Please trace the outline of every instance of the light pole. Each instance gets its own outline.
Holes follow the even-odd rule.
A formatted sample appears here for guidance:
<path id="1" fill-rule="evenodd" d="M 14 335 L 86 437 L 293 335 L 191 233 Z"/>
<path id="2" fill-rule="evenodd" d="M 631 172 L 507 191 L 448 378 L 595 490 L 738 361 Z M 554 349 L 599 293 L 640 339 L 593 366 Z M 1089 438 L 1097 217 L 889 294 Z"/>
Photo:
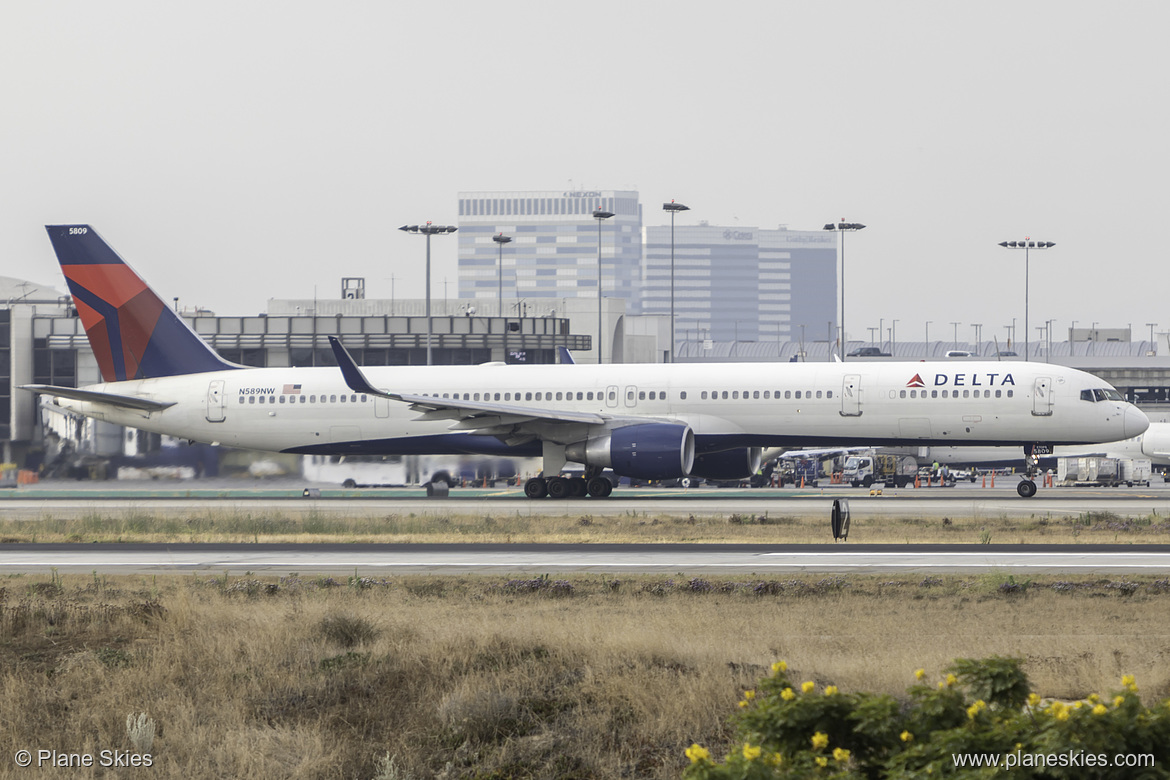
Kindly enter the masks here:
<path id="1" fill-rule="evenodd" d="M 1154 340 L 1154 329 L 1157 323 L 1145 323 L 1150 329 L 1150 336 L 1151 350 L 1156 356 L 1157 352 L 1157 348 L 1156 344 Z"/>
<path id="2" fill-rule="evenodd" d="M 602 364 L 603 358 L 602 329 L 602 285 L 603 281 L 602 272 L 602 222 L 606 219 L 614 217 L 614 213 L 596 209 L 591 214 L 597 220 L 598 228 L 598 342 L 597 346 L 598 354 L 598 365 Z"/>
<path id="3" fill-rule="evenodd" d="M 980 343 L 980 333 L 982 325 L 981 323 L 972 323 L 972 326 L 975 330 L 975 343 L 976 351 L 977 353 L 981 350 Z"/>
<path id="4" fill-rule="evenodd" d="M 674 239 L 675 215 L 679 212 L 686 211 L 690 208 L 673 200 L 669 203 L 663 203 L 663 209 L 671 214 L 671 258 L 670 281 L 670 353 L 669 362 L 673 363 L 675 352 L 675 243 Z"/>
<path id="5" fill-rule="evenodd" d="M 840 343 L 839 355 L 844 363 L 846 350 L 845 311 L 845 247 L 844 232 L 854 232 L 864 229 L 866 225 L 858 223 L 846 223 L 843 218 L 839 223 L 827 223 L 823 229 L 830 231 L 841 232 L 841 315 L 839 329 L 841 343 Z"/>
<path id="6" fill-rule="evenodd" d="M 1029 236 L 1025 241 L 1010 241 L 1000 242 L 999 246 L 1007 248 L 1025 249 L 1025 321 L 1024 325 L 1025 341 L 1025 360 L 1029 359 L 1028 329 L 1029 321 L 1029 262 L 1030 248 L 1045 249 L 1055 246 L 1054 242 L 1032 241 Z"/>
<path id="7" fill-rule="evenodd" d="M 950 322 L 954 327 L 954 345 L 953 349 L 957 351 L 958 350 L 957 335 L 958 326 L 962 323 L 958 322 Z"/>
<path id="8" fill-rule="evenodd" d="M 890 332 L 891 350 L 891 355 L 896 357 L 896 323 L 900 320 L 896 319 L 892 319 Z"/>
<path id="9" fill-rule="evenodd" d="M 874 335 L 875 331 L 879 331 L 879 337 L 880 335 L 880 327 L 876 328 L 871 326 L 866 328 L 870 334 L 870 343 L 872 347 L 874 344 Z"/>
<path id="10" fill-rule="evenodd" d="M 1046 322 L 1047 352 L 1046 362 L 1051 362 L 1052 334 L 1052 326 L 1056 319 L 1048 319 Z"/>
<path id="11" fill-rule="evenodd" d="M 502 250 L 504 245 L 512 241 L 512 238 L 501 233 L 495 236 L 491 239 L 498 244 L 499 251 L 498 284 L 498 308 L 499 316 L 503 317 L 502 294 Z"/>
<path id="12" fill-rule="evenodd" d="M 432 365 L 432 332 L 431 309 L 431 285 L 430 281 L 431 265 L 431 259 L 430 240 L 432 235 L 452 233 L 457 232 L 457 226 L 434 225 L 429 221 L 424 225 L 405 225 L 398 228 L 405 232 L 417 234 L 424 234 L 426 238 L 426 309 L 425 313 L 427 326 L 427 365 Z"/>
<path id="13" fill-rule="evenodd" d="M 932 321 L 925 321 L 925 342 L 926 357 L 930 357 L 932 352 L 930 348 L 929 341 L 929 326 Z"/>

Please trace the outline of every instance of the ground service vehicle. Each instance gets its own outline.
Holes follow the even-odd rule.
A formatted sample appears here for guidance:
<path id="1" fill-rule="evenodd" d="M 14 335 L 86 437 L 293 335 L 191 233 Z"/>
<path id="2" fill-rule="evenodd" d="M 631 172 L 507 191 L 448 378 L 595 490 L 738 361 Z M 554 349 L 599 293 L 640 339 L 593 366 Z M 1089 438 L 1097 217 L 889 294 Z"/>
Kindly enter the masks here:
<path id="1" fill-rule="evenodd" d="M 906 455 L 895 455 L 872 451 L 849 456 L 846 460 L 843 472 L 843 481 L 855 487 L 861 486 L 868 487 L 875 483 L 904 487 L 914 482 L 919 467 L 914 457 Z"/>

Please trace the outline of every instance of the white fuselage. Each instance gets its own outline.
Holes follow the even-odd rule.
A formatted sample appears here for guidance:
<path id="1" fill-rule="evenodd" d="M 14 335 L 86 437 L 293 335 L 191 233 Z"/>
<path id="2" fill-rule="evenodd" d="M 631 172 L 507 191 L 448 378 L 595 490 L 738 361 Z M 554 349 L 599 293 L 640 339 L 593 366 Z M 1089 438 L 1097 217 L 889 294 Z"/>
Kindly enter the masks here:
<path id="1" fill-rule="evenodd" d="M 698 452 L 746 446 L 800 446 L 866 443 L 900 445 L 1078 444 L 1120 440 L 1140 434 L 1149 422 L 1133 405 L 1116 400 L 1083 401 L 1082 390 L 1109 386 L 1088 373 L 1046 363 L 963 362 L 919 363 L 508 365 L 409 367 L 368 367 L 363 370 L 373 386 L 395 393 L 434 396 L 544 410 L 589 412 L 626 421 L 635 418 L 685 423 L 694 431 Z M 149 412 L 58 397 L 60 407 L 99 419 L 187 439 L 269 451 L 382 453 L 507 452 L 498 437 L 459 431 L 451 419 L 418 420 L 419 412 L 402 402 L 352 392 L 337 368 L 251 368 L 103 384 L 86 389 L 175 403 L 165 410 Z M 540 436 L 566 445 L 588 434 L 588 426 L 552 424 Z"/>

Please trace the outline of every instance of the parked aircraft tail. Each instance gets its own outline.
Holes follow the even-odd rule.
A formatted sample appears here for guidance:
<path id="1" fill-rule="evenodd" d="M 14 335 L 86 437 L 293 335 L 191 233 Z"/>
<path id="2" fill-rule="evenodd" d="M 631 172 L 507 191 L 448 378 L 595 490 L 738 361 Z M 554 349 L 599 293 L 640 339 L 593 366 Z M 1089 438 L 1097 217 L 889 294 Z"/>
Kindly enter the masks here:
<path id="1" fill-rule="evenodd" d="M 240 367 L 221 358 L 146 284 L 89 225 L 54 225 L 46 227 L 104 380 L 108 382 L 215 371 Z"/>

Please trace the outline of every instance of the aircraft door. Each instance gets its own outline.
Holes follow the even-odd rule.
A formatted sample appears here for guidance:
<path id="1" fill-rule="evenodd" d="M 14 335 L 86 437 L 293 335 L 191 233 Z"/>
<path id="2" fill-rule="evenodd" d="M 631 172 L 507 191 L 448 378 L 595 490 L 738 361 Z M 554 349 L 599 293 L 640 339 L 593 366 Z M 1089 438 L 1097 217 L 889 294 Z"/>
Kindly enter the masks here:
<path id="1" fill-rule="evenodd" d="M 606 405 L 609 407 L 618 407 L 618 386 L 608 386 L 606 393 Z"/>
<path id="2" fill-rule="evenodd" d="M 225 418 L 224 385 L 224 380 L 214 380 L 209 383 L 207 394 L 207 404 L 206 419 L 210 422 L 223 422 Z"/>
<path id="3" fill-rule="evenodd" d="M 375 416 L 378 418 L 387 418 L 389 415 L 389 399 L 375 395 L 374 400 L 374 404 Z"/>
<path id="4" fill-rule="evenodd" d="M 1036 416 L 1048 416 L 1052 415 L 1053 400 L 1053 391 L 1050 377 L 1036 377 L 1033 389 L 1033 407 L 1032 414 Z"/>
<path id="5" fill-rule="evenodd" d="M 862 412 L 860 408 L 860 384 L 861 376 L 857 374 L 844 375 L 841 392 L 842 404 L 840 414 L 843 416 L 860 416 Z"/>
<path id="6" fill-rule="evenodd" d="M 636 407 L 637 403 L 637 386 L 626 386 L 624 391 L 625 393 L 625 407 Z"/>

